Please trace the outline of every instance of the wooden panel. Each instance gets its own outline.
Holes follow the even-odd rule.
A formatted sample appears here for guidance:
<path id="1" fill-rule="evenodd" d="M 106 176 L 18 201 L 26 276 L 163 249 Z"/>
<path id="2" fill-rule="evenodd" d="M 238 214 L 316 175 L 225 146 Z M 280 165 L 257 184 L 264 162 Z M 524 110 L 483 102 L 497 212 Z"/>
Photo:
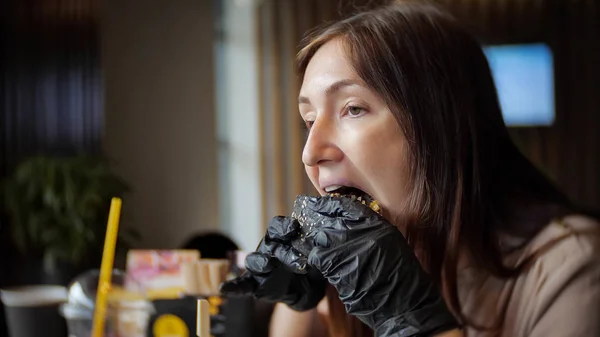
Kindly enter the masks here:
<path id="1" fill-rule="evenodd" d="M 282 92 L 285 87 L 281 85 L 280 77 L 282 72 L 286 70 L 282 66 L 280 46 L 281 42 L 281 31 L 280 0 L 272 0 L 272 6 L 271 17 L 267 20 L 271 21 L 272 26 L 270 40 L 270 81 L 269 85 L 271 94 L 270 99 L 272 143 L 273 149 L 273 153 L 271 165 L 273 170 L 273 189 L 275 210 L 274 214 L 287 214 L 287 205 L 285 196 L 286 184 L 285 179 L 286 175 L 284 170 L 285 164 L 284 148 L 285 149 L 283 130 L 285 129 L 284 120 L 284 112 L 282 108 Z"/>
<path id="2" fill-rule="evenodd" d="M 286 57 L 284 60 L 288 83 L 286 97 L 286 104 L 283 112 L 287 117 L 286 129 L 288 137 L 288 148 L 286 152 L 288 165 L 288 175 L 289 183 L 286 198 L 287 205 L 289 205 L 296 195 L 303 193 L 303 177 L 304 173 L 301 158 L 303 145 L 302 128 L 302 121 L 298 112 L 298 108 L 297 97 L 300 86 L 299 80 L 295 74 L 294 61 L 297 50 L 297 42 L 302 38 L 298 31 L 297 8 L 298 4 L 296 0 L 283 0 L 284 5 L 282 9 L 282 22 L 284 23 L 282 32 L 283 46 L 286 51 Z"/>

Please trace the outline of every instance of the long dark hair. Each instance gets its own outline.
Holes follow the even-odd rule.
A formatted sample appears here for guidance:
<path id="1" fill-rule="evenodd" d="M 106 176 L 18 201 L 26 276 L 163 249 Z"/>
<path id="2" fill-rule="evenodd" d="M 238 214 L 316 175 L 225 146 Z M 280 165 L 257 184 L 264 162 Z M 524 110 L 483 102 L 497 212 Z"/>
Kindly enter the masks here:
<path id="1" fill-rule="evenodd" d="M 508 234 L 529 240 L 554 218 L 563 216 L 572 209 L 568 198 L 521 154 L 512 141 L 503 121 L 494 84 L 486 58 L 478 41 L 461 28 L 454 18 L 435 5 L 421 1 L 396 1 L 392 4 L 357 14 L 314 31 L 306 38 L 297 58 L 297 69 L 302 77 L 311 58 L 322 45 L 335 38 L 343 42 L 350 63 L 365 83 L 384 100 L 396 118 L 410 145 L 410 162 L 412 185 L 410 211 L 405 221 L 407 239 L 416 251 L 423 266 L 439 285 L 450 308 L 466 324 L 477 326 L 462 314 L 457 291 L 457 266 L 460 254 L 467 254 L 477 266 L 498 277 L 512 277 L 519 273 L 519 267 L 504 266 L 498 240 L 498 234 Z"/>

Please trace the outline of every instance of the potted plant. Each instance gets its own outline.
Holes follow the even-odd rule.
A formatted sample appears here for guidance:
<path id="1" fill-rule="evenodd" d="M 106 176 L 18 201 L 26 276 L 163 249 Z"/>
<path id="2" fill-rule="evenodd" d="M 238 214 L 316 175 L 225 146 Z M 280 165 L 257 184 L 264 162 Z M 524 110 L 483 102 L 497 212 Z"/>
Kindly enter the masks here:
<path id="1" fill-rule="evenodd" d="M 5 206 L 10 220 L 13 239 L 17 247 L 30 265 L 41 265 L 41 282 L 67 283 L 73 275 L 68 275 L 85 268 L 95 267 L 101 253 L 110 203 L 112 197 L 121 197 L 128 189 L 125 183 L 110 170 L 106 161 L 102 158 L 89 156 L 56 157 L 48 156 L 35 156 L 22 162 L 2 185 Z M 135 236 L 136 232 L 121 230 L 121 234 L 130 234 L 130 237 L 119 237 L 120 246 L 128 245 L 128 240 Z"/>

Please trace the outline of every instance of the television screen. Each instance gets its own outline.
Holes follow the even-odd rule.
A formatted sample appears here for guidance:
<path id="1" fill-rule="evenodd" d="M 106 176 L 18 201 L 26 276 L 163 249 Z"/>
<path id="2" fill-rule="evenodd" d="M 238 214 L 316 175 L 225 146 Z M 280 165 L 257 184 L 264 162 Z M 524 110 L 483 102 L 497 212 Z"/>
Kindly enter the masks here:
<path id="1" fill-rule="evenodd" d="M 555 117 L 554 80 L 553 58 L 551 49 L 545 44 L 522 44 L 518 45 L 491 45 L 482 47 L 489 63 L 496 86 L 505 124 L 509 126 L 547 126 L 553 124 Z"/>

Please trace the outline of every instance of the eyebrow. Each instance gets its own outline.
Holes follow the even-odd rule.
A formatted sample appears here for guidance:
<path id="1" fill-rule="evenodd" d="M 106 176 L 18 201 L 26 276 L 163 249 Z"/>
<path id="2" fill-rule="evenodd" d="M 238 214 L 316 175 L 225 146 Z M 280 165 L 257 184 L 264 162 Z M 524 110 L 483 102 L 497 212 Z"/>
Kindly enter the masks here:
<path id="1" fill-rule="evenodd" d="M 351 86 L 362 86 L 360 82 L 355 80 L 347 79 L 343 79 L 345 80 L 341 80 L 334 83 L 325 90 L 325 96 L 330 96 L 341 90 L 343 88 Z M 299 96 L 298 99 L 298 103 L 301 104 L 310 104 L 310 99 L 309 101 L 308 97 L 303 96 Z"/>

